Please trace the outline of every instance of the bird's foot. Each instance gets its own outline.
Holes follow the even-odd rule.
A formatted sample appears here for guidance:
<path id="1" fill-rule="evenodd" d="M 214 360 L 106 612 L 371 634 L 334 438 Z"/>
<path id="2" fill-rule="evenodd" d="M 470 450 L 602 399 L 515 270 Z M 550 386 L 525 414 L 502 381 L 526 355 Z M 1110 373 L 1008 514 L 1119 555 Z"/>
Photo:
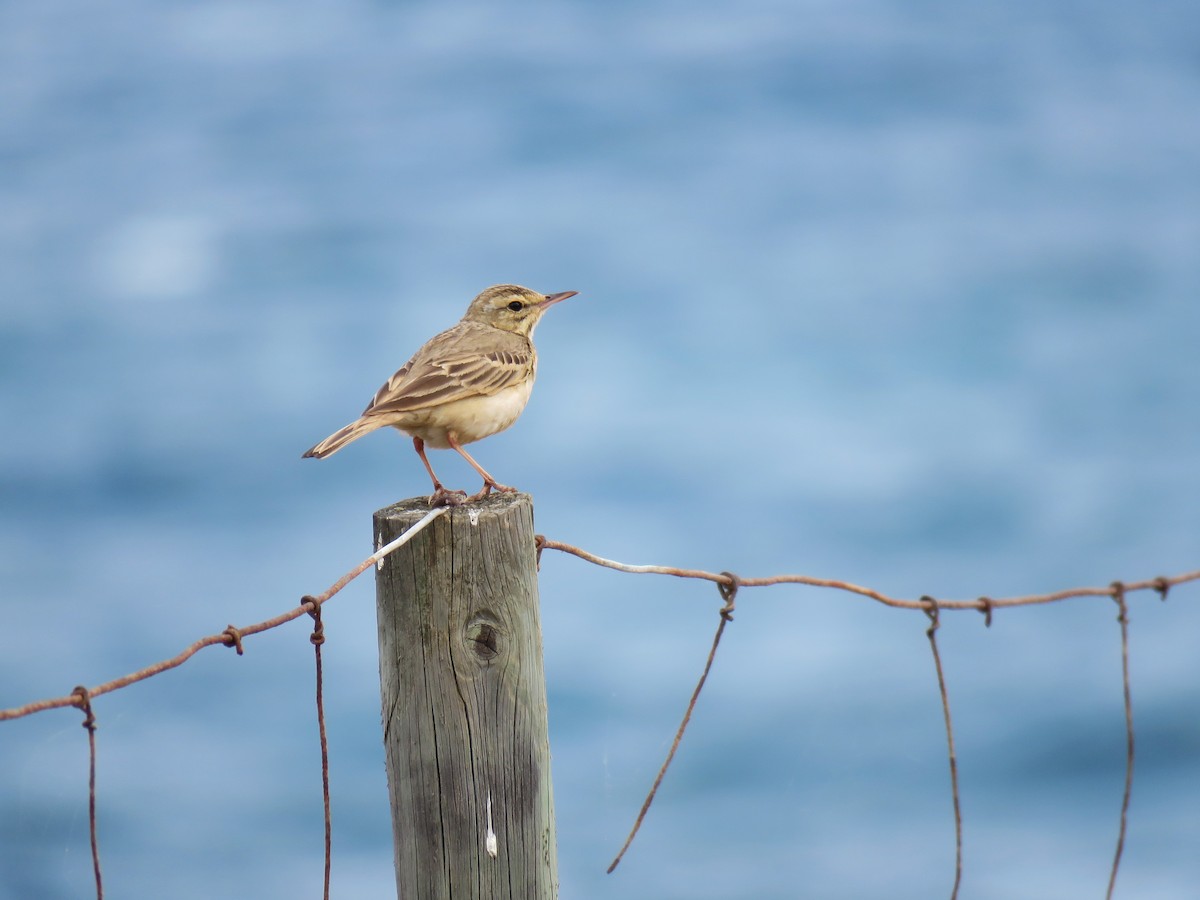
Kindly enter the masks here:
<path id="1" fill-rule="evenodd" d="M 492 481 L 485 481 L 482 489 L 477 493 L 468 498 L 473 501 L 482 499 L 488 496 L 493 489 L 502 493 L 512 493 L 517 491 L 517 488 L 505 485 Z"/>
<path id="2" fill-rule="evenodd" d="M 467 498 L 466 492 L 461 490 L 447 490 L 442 485 L 438 484 L 429 499 L 429 506 L 432 508 L 444 506 L 456 506 L 461 505 L 466 502 Z"/>

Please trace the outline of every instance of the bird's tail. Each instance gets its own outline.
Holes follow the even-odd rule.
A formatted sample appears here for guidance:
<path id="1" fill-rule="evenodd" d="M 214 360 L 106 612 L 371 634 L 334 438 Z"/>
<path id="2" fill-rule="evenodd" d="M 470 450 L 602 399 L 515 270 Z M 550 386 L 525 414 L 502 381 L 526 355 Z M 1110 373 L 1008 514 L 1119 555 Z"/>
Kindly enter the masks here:
<path id="1" fill-rule="evenodd" d="M 336 452 L 347 444 L 376 429 L 382 424 L 378 419 L 362 417 L 345 426 L 308 450 L 303 454 L 302 458 L 323 458 Z"/>

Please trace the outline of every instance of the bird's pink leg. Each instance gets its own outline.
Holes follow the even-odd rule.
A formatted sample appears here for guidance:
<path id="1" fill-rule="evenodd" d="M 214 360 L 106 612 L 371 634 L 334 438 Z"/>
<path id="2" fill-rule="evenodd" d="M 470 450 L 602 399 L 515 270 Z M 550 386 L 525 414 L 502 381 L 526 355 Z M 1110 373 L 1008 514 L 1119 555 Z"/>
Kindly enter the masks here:
<path id="1" fill-rule="evenodd" d="M 462 503 L 466 496 L 466 491 L 447 491 L 437 477 L 425 453 L 424 442 L 420 437 L 413 437 L 414 448 L 420 457 L 430 477 L 434 487 L 434 491 L 429 500 L 430 506 L 455 505 Z"/>
<path id="2" fill-rule="evenodd" d="M 516 488 L 500 484 L 469 454 L 462 447 L 453 431 L 447 431 L 447 439 L 450 444 L 480 475 L 484 480 L 483 488 L 477 494 L 473 495 L 468 499 L 480 499 L 488 495 L 492 489 L 502 492 L 515 492 Z"/>

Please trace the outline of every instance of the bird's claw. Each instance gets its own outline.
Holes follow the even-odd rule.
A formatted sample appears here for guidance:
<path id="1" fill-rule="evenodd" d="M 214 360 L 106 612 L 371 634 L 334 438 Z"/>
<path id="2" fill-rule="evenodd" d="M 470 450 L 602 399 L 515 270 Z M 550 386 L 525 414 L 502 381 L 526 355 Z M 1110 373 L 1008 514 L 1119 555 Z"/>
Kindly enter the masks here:
<path id="1" fill-rule="evenodd" d="M 501 493 L 512 493 L 517 491 L 517 488 L 501 484 L 491 481 L 485 481 L 483 488 L 477 493 L 468 498 L 473 501 L 482 499 L 488 496 L 493 489 Z"/>
<path id="2" fill-rule="evenodd" d="M 429 506 L 432 508 L 446 506 L 456 506 L 461 505 L 467 501 L 467 495 L 465 491 L 459 490 L 447 490 L 439 484 L 429 499 Z"/>

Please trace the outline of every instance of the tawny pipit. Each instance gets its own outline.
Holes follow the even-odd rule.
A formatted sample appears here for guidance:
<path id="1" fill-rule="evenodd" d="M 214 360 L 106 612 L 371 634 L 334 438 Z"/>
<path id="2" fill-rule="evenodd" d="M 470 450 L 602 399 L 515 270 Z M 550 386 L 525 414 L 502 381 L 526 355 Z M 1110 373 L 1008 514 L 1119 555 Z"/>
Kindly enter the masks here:
<path id="1" fill-rule="evenodd" d="M 430 504 L 461 502 L 466 492 L 446 490 L 436 476 L 425 454 L 425 445 L 440 449 L 453 448 L 485 479 L 482 490 L 470 499 L 486 496 L 492 489 L 508 492 L 516 489 L 500 484 L 465 451 L 462 446 L 507 429 L 517 420 L 527 403 L 536 377 L 537 355 L 531 338 L 542 315 L 551 305 L 577 294 L 573 291 L 545 295 L 521 286 L 507 284 L 489 287 L 474 299 L 460 322 L 429 340 L 381 387 L 360 417 L 305 452 L 302 457 L 325 458 L 360 436 L 386 425 L 408 433 L 435 487 Z"/>

